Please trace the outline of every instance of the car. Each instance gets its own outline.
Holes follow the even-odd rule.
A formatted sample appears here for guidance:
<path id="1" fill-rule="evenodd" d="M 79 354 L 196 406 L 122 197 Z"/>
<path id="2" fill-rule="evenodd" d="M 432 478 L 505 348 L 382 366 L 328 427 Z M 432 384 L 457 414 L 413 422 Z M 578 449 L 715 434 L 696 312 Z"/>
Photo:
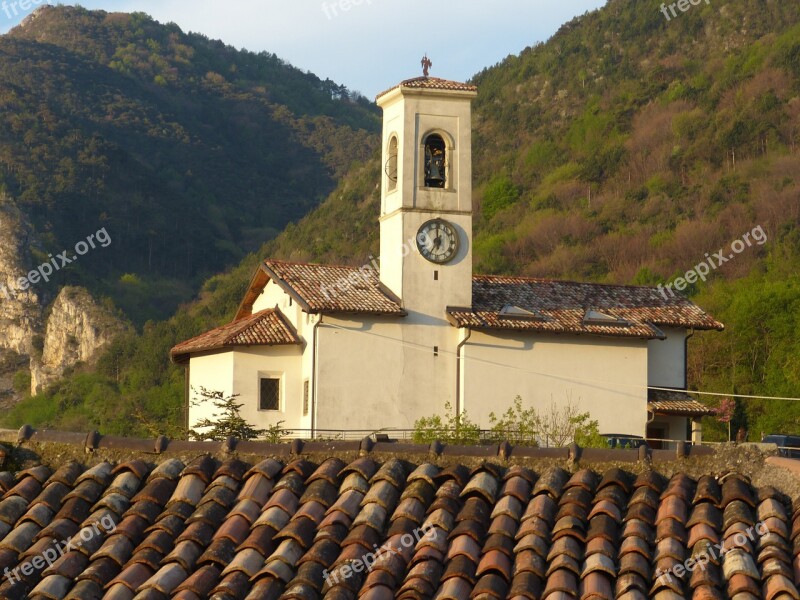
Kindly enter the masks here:
<path id="1" fill-rule="evenodd" d="M 778 446 L 779 454 L 785 457 L 797 459 L 800 458 L 800 436 L 780 434 L 770 434 L 762 438 L 761 442 L 764 443 L 776 444 Z"/>
<path id="2" fill-rule="evenodd" d="M 643 446 L 647 446 L 647 441 L 641 436 L 626 434 L 602 434 L 602 437 L 606 438 L 610 448 L 630 448 L 635 449 Z"/>

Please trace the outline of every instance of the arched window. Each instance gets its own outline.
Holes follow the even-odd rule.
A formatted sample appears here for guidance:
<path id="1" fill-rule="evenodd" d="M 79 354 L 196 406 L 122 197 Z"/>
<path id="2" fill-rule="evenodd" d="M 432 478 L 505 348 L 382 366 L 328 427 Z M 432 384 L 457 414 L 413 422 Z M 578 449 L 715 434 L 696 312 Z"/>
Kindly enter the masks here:
<path id="1" fill-rule="evenodd" d="M 390 191 L 396 190 L 398 178 L 398 141 L 396 136 L 392 136 L 387 151 L 387 161 L 385 167 L 385 171 L 388 183 L 386 188 Z"/>
<path id="2" fill-rule="evenodd" d="M 446 145 L 444 140 L 439 134 L 432 134 L 426 138 L 424 147 L 425 157 L 424 172 L 425 182 L 425 187 L 436 188 L 445 188 L 447 176 Z"/>

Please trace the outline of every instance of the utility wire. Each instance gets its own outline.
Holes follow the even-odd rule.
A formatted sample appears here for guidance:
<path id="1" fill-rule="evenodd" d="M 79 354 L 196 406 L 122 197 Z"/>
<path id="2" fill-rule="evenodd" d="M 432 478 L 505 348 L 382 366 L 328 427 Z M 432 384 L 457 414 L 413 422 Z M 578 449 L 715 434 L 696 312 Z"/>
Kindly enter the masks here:
<path id="1" fill-rule="evenodd" d="M 648 390 L 673 392 L 678 391 L 685 391 L 692 394 L 720 397 L 733 397 L 741 399 L 795 401 L 800 401 L 798 397 L 783 397 L 752 395 L 746 395 L 735 393 L 726 393 L 689 390 L 678 390 L 671 388 L 633 384 L 588 378 L 584 378 L 537 371 L 484 359 L 474 357 L 462 356 L 462 360 L 474 362 L 551 378 L 577 383 L 590 383 L 619 388 L 624 387 L 640 390 L 644 389 Z M 409 348 L 420 351 L 431 352 L 430 346 L 409 342 L 373 332 L 358 330 L 323 322 L 322 326 L 347 332 L 361 334 L 379 338 Z M 456 357 L 456 352 L 441 349 L 437 350 L 439 355 L 449 355 Z"/>

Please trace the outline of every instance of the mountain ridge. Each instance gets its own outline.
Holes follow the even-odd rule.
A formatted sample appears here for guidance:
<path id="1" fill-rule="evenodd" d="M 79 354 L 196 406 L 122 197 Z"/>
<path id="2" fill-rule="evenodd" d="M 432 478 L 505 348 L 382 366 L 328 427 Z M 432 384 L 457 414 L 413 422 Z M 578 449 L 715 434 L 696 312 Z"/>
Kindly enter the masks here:
<path id="1" fill-rule="evenodd" d="M 354 162 L 370 155 L 379 123 L 376 109 L 365 99 L 341 86 L 290 66 L 273 54 L 241 51 L 198 34 L 185 34 L 176 24 L 163 25 L 144 15 L 44 6 L 0 38 L 0 203 L 9 210 L 3 211 L 4 244 L 15 251 L 3 253 L 3 289 L 16 290 L 29 271 L 103 228 L 113 242 L 88 253 L 21 294 L 4 295 L 0 309 L 0 327 L 10 334 L 0 341 L 0 396 L 5 400 L 23 393 L 27 362 L 35 382 L 52 380 L 39 374 L 43 351 L 53 377 L 96 358 L 69 349 L 46 332 L 53 317 L 51 307 L 65 285 L 87 289 L 93 298 L 71 312 L 75 323 L 58 322 L 72 332 L 88 331 L 106 321 L 93 307 L 104 305 L 106 317 L 117 317 L 123 330 L 128 320 L 141 329 L 149 319 L 167 319 L 209 276 L 235 266 L 244 256 L 319 203 Z M 65 361 L 53 355 L 55 346 L 65 351 Z M 110 341 L 99 337 L 98 352 Z"/>

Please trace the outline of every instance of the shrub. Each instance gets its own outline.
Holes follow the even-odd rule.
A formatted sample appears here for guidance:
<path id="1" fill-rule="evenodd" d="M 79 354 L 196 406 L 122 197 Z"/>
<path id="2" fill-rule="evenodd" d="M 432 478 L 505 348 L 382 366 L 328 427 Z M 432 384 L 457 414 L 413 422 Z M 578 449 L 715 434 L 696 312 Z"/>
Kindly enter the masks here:
<path id="1" fill-rule="evenodd" d="M 465 410 L 458 414 L 453 413 L 452 406 L 448 401 L 445 405 L 446 414 L 444 418 L 438 415 L 422 418 L 415 421 L 413 439 L 414 443 L 430 443 L 437 440 L 449 444 L 477 444 L 480 440 L 480 430 L 478 426 L 470 421 Z"/>
<path id="2" fill-rule="evenodd" d="M 487 219 L 491 219 L 498 212 L 504 209 L 518 201 L 520 196 L 520 191 L 506 175 L 499 175 L 489 182 L 484 191 L 482 205 L 483 216 Z"/>
<path id="3" fill-rule="evenodd" d="M 494 412 L 489 415 L 490 429 L 485 438 L 494 443 L 505 441 L 522 446 L 537 446 L 541 444 L 551 447 L 563 447 L 575 441 L 580 447 L 608 447 L 605 438 L 600 435 L 598 421 L 592 419 L 589 413 L 578 413 L 578 406 L 569 399 L 565 406 L 558 408 L 554 402 L 547 413 L 539 414 L 534 407 L 524 408 L 521 396 L 516 396 L 511 406 L 499 417 Z M 417 443 L 430 443 L 437 440 L 450 444 L 478 444 L 482 438 L 482 432 L 477 424 L 470 421 L 465 410 L 457 415 L 453 413 L 451 406 L 449 402 L 445 406 L 447 413 L 444 417 L 437 415 L 421 418 L 415 422 L 413 440 Z"/>
<path id="4" fill-rule="evenodd" d="M 234 437 L 240 440 L 249 440 L 257 438 L 264 439 L 269 442 L 276 443 L 290 432 L 282 428 L 283 420 L 267 429 L 257 429 L 242 418 L 239 411 L 243 405 L 235 402 L 238 395 L 225 396 L 223 391 L 213 391 L 200 387 L 200 400 L 195 399 L 192 404 L 196 406 L 203 402 L 210 401 L 218 411 L 212 414 L 214 419 L 205 418 L 198 421 L 193 427 L 206 430 L 199 433 L 196 429 L 190 430 L 190 435 L 197 440 L 216 441 L 223 441 L 230 437 Z"/>

